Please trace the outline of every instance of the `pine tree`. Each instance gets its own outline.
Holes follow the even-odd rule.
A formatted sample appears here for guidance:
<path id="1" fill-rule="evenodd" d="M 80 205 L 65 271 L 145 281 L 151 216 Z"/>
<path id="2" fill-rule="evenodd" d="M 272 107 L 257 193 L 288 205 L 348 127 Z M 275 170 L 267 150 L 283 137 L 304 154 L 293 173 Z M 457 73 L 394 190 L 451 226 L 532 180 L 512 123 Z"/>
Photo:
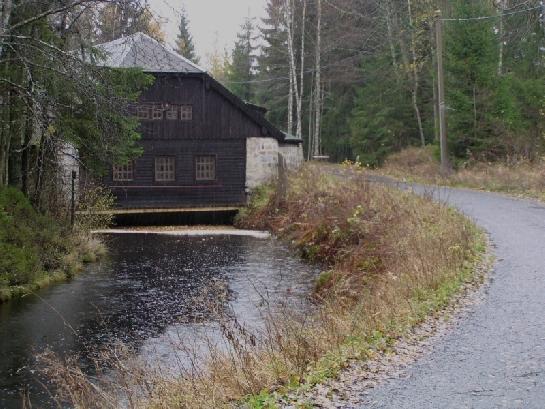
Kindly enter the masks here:
<path id="1" fill-rule="evenodd" d="M 260 53 L 257 60 L 259 69 L 257 76 L 258 80 L 256 88 L 256 98 L 259 104 L 268 108 L 268 119 L 273 123 L 283 129 L 286 129 L 287 119 L 287 98 L 289 91 L 289 83 L 287 75 L 289 64 L 286 44 L 287 40 L 287 33 L 283 21 L 283 0 L 269 0 L 267 6 L 267 17 L 262 19 L 262 27 L 260 27 L 260 31 L 263 42 Z"/>
<path id="2" fill-rule="evenodd" d="M 256 39 L 254 23 L 253 19 L 248 17 L 241 27 L 241 31 L 238 34 L 232 54 L 232 59 L 228 75 L 228 86 L 233 93 L 246 101 L 253 101 L 255 98 L 255 85 L 251 82 L 255 80 L 255 71 L 256 57 L 255 52 L 257 47 L 254 44 Z"/>
<path id="3" fill-rule="evenodd" d="M 494 30 L 494 22 L 490 20 L 479 20 L 447 25 L 446 38 L 446 57 L 447 103 L 449 110 L 448 121 L 451 152 L 457 157 L 478 156 L 485 151 L 497 150 L 502 143 L 500 139 L 495 136 L 493 130 L 497 125 L 496 120 L 490 117 L 489 113 L 493 110 L 492 105 L 497 88 L 497 70 L 498 52 L 497 39 Z M 457 0 L 454 4 L 454 12 L 456 17 L 467 18 L 474 16 L 492 15 L 494 11 L 491 5 L 481 2 L 475 2 L 467 0 Z"/>
<path id="4" fill-rule="evenodd" d="M 176 46 L 175 50 L 184 57 L 197 64 L 199 63 L 199 58 L 196 53 L 193 38 L 190 32 L 189 27 L 190 22 L 186 12 L 185 8 L 182 8 L 181 13 L 179 27 L 179 32 L 177 36 L 176 42 Z"/>

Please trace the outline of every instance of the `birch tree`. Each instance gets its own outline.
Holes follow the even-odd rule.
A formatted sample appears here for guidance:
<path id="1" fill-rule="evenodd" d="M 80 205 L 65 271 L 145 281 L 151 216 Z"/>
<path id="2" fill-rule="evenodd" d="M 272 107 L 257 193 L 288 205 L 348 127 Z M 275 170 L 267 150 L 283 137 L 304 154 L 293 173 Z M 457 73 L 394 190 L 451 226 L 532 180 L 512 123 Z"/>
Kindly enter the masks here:
<path id="1" fill-rule="evenodd" d="M 293 122 L 294 100 L 296 107 L 296 136 L 302 138 L 303 105 L 304 84 L 305 42 L 305 24 L 307 3 L 306 0 L 302 0 L 302 14 L 300 20 L 301 31 L 300 34 L 301 39 L 299 51 L 300 60 L 299 71 L 299 76 L 297 72 L 297 51 L 295 47 L 295 27 L 296 29 L 295 19 L 296 9 L 294 0 L 285 0 L 284 3 L 287 34 L 288 55 L 289 63 L 289 80 L 288 113 L 288 129 L 291 134 L 293 130 Z"/>
<path id="2" fill-rule="evenodd" d="M 321 125 L 322 103 L 323 88 L 321 78 L 321 56 L 322 48 L 321 50 L 322 34 L 322 5 L 321 0 L 317 0 L 316 3 L 317 8 L 316 27 L 315 63 L 315 86 L 314 90 L 315 96 L 314 108 L 315 112 L 315 125 L 313 139 L 313 148 L 314 156 L 319 156 L 321 152 Z"/>

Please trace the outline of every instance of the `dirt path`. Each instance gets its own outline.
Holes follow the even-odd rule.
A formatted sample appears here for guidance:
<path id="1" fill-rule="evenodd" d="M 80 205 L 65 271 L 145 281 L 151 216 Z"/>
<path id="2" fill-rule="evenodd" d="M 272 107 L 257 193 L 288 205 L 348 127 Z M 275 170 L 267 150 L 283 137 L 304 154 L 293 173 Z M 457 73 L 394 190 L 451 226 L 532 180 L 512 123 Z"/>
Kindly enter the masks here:
<path id="1" fill-rule="evenodd" d="M 390 380 L 359 396 L 362 405 L 350 405 L 345 407 L 378 408 L 510 408 L 545 408 L 545 206 L 532 201 L 513 199 L 498 194 L 456 189 L 415 187 L 419 193 L 425 192 L 458 208 L 490 233 L 497 259 L 492 279 L 481 302 L 473 308 L 469 315 L 432 346 L 430 351 L 406 369 L 401 377 Z"/>

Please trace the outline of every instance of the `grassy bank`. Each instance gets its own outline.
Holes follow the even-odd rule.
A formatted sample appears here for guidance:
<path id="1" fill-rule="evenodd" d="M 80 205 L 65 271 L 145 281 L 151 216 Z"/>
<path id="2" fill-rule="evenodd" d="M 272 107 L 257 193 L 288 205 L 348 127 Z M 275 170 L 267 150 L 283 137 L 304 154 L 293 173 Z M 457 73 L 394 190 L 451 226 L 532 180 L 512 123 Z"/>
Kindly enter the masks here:
<path id="1" fill-rule="evenodd" d="M 11 188 L 2 188 L 0 192 L 0 303 L 14 297 L 24 295 L 53 283 L 67 279 L 83 268 L 84 263 L 94 261 L 105 252 L 105 248 L 100 242 L 84 233 L 73 232 L 66 226 L 60 224 L 51 218 L 38 213 L 31 205 L 26 197 L 18 190 Z"/>
<path id="2" fill-rule="evenodd" d="M 496 192 L 500 192 L 518 196 L 545 200 L 545 162 L 538 160 L 532 162 L 520 159 L 505 160 L 501 162 L 485 162 L 471 161 L 459 164 L 452 174 L 447 177 L 441 176 L 439 163 L 434 154 L 432 147 L 426 148 L 410 148 L 389 157 L 379 171 L 396 178 L 413 180 L 418 182 L 470 188 Z"/>
<path id="3" fill-rule="evenodd" d="M 232 407 L 237 402 L 251 408 L 275 408 L 277 399 L 295 388 L 307 387 L 334 376 L 352 359 L 365 359 L 379 350 L 386 350 L 409 329 L 445 306 L 462 285 L 475 279 L 474 270 L 485 248 L 483 236 L 467 219 L 451 209 L 414 195 L 385 187 L 367 184 L 358 173 L 339 167 L 309 166 L 290 178 L 287 189 L 261 188 L 238 221 L 239 227 L 268 229 L 288 242 L 306 258 L 324 264 L 325 270 L 316 281 L 313 312 L 300 313 L 288 310 L 271 313 L 263 330 L 251 332 L 231 319 L 221 320 L 221 328 L 228 351 L 210 345 L 208 360 L 183 371 L 180 377 L 172 379 L 159 368 L 144 367 L 133 361 L 118 360 L 118 351 L 108 351 L 106 359 L 119 375 L 114 382 L 97 383 L 83 375 L 73 362 L 49 358 L 49 376 L 58 384 L 61 398 L 80 408 L 116 407 L 119 398 L 133 408 L 215 408 Z M 188 347 L 180 343 L 180 351 L 186 351 Z"/>

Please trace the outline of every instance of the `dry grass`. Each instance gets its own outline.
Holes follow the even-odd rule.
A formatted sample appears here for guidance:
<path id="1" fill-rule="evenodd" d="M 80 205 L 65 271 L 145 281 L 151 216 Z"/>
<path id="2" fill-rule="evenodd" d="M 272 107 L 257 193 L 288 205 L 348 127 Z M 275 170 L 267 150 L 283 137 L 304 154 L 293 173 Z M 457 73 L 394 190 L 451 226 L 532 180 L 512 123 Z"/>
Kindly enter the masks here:
<path id="1" fill-rule="evenodd" d="M 270 190 L 260 192 L 259 205 L 252 206 L 239 223 L 245 227 L 266 227 L 294 245 L 307 258 L 325 263 L 328 269 L 318 280 L 316 292 L 317 302 L 313 313 L 300 314 L 287 310 L 268 314 L 264 330 L 250 332 L 233 319 L 223 319 L 220 326 L 227 349 L 208 344 L 208 359 L 180 370 L 180 376 L 172 379 L 159 368 L 142 367 L 111 352 L 106 360 L 118 375 L 109 381 L 86 377 L 77 368 L 76 363 L 49 359 L 50 377 L 59 385 L 59 398 L 79 408 L 114 408 L 122 401 L 130 408 L 212 408 L 232 407 L 235 402 L 245 402 L 246 406 L 255 408 L 276 407 L 271 402 L 288 389 L 304 384 L 314 384 L 337 373 L 351 359 L 364 359 L 375 350 L 384 349 L 427 316 L 443 307 L 463 283 L 473 279 L 473 268 L 483 248 L 482 236 L 467 219 L 450 209 L 414 195 L 380 186 L 370 186 L 356 173 L 339 168 L 309 166 L 292 179 L 284 198 Z M 180 343 L 180 352 L 187 353 L 187 347 Z"/>
<path id="2" fill-rule="evenodd" d="M 544 160 L 529 161 L 522 158 L 510 158 L 500 162 L 486 162 L 470 161 L 464 164 L 449 177 L 440 177 L 439 165 L 430 148 L 410 148 L 389 157 L 380 171 L 397 178 L 409 178 L 421 182 L 456 186 L 500 192 L 535 198 L 545 200 L 545 164 Z"/>

